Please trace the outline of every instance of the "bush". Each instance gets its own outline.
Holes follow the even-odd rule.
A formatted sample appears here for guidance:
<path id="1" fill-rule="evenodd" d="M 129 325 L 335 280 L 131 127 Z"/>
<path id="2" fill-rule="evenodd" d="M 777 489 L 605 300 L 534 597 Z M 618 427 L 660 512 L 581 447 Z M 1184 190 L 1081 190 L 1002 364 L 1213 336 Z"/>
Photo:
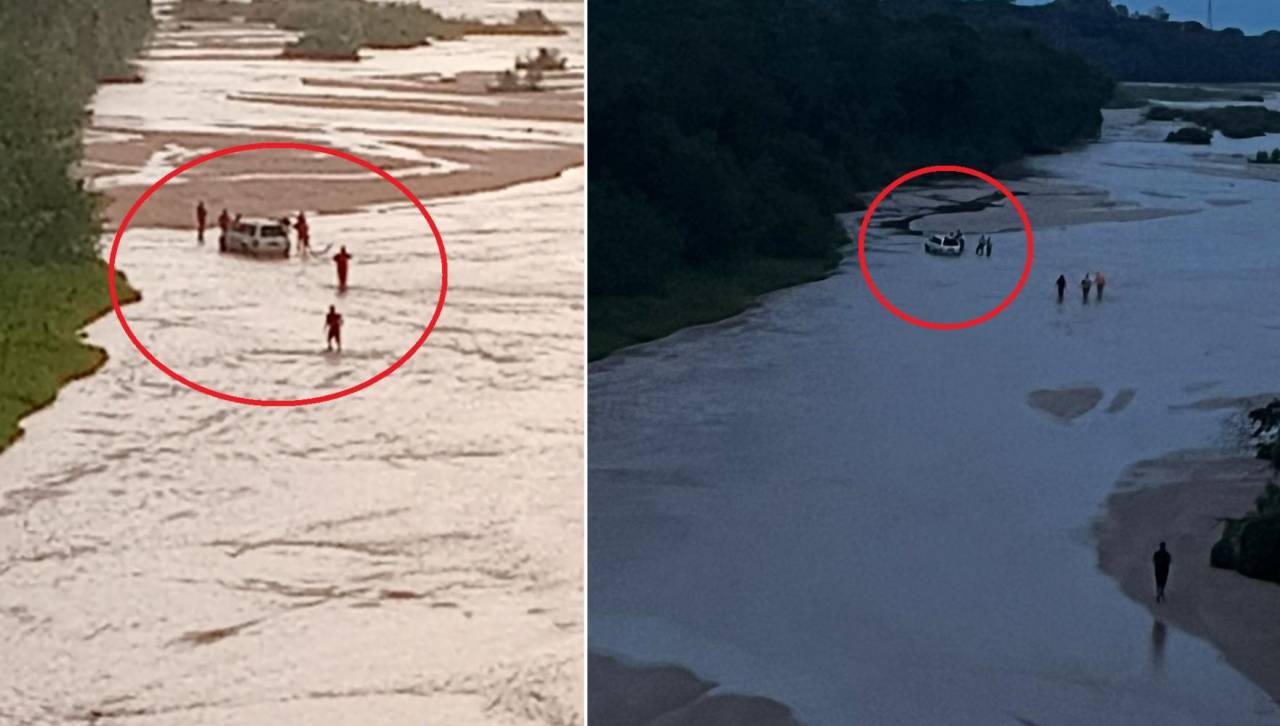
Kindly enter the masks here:
<path id="1" fill-rule="evenodd" d="M 1211 131 L 1195 126 L 1188 126 L 1177 130 L 1168 134 L 1165 139 L 1165 142 L 1207 145 L 1211 143 L 1213 135 Z"/>

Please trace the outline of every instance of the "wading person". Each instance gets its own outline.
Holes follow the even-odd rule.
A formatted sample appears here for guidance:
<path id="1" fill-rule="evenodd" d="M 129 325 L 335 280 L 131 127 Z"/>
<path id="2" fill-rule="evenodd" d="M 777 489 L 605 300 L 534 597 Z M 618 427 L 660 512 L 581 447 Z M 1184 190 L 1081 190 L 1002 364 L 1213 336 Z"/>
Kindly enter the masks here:
<path id="1" fill-rule="evenodd" d="M 1160 602 L 1164 600 L 1164 592 L 1168 579 L 1172 559 L 1171 555 L 1166 549 L 1166 544 L 1161 542 L 1158 549 L 1153 556 L 1154 571 L 1157 591 L 1156 596 L 1156 601 Z"/>
<path id="2" fill-rule="evenodd" d="M 337 254 L 332 258 L 335 262 L 338 280 L 338 288 L 339 292 L 344 292 L 347 287 L 347 282 L 349 262 L 352 257 L 347 251 L 344 245 Z"/>
<path id="3" fill-rule="evenodd" d="M 310 246 L 309 225 L 304 213 L 300 211 L 294 226 L 298 235 L 298 249 L 299 255 L 310 252 Z"/>
<path id="4" fill-rule="evenodd" d="M 1065 275 L 1060 275 L 1056 282 L 1058 299 L 1058 303 L 1062 303 L 1064 299 L 1065 288 L 1067 283 Z"/>
<path id="5" fill-rule="evenodd" d="M 218 215 L 218 227 L 221 231 L 221 235 L 218 239 L 218 246 L 219 250 L 225 250 L 227 247 L 227 231 L 232 223 L 232 215 L 227 214 L 227 210 L 223 209 L 223 213 Z"/>
<path id="6" fill-rule="evenodd" d="M 196 208 L 196 218 L 198 234 L 198 242 L 203 244 L 207 220 L 207 210 L 202 200 L 200 200 Z"/>
<path id="7" fill-rule="evenodd" d="M 336 312 L 335 306 L 331 305 L 325 319 L 325 326 L 327 333 L 327 350 L 332 351 L 336 342 L 338 352 L 342 352 L 341 335 L 341 328 L 343 324 L 343 319 L 341 315 Z"/>
<path id="8" fill-rule="evenodd" d="M 1083 304 L 1087 304 L 1089 300 L 1089 296 L 1092 284 L 1093 283 L 1087 273 L 1080 283 L 1082 291 Z"/>
<path id="9" fill-rule="evenodd" d="M 986 240 L 985 236 L 980 236 L 979 241 L 975 249 L 975 256 L 983 256 L 986 246 Z"/>
<path id="10" fill-rule="evenodd" d="M 1094 276 L 1096 291 L 1096 297 L 1098 302 L 1101 302 L 1103 298 L 1103 294 L 1106 281 L 1105 277 L 1098 271 Z"/>
<path id="11" fill-rule="evenodd" d="M 985 256 L 990 258 L 992 253 L 992 239 L 988 236 L 985 242 Z"/>

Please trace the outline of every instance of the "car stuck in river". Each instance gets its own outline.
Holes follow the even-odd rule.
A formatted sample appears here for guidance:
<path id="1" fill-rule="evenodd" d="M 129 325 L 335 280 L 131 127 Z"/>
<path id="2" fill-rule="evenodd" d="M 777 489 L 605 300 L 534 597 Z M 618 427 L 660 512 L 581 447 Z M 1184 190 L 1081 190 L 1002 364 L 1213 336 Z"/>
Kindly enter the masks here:
<path id="1" fill-rule="evenodd" d="M 220 239 L 219 250 L 223 252 L 230 252 L 254 255 L 289 257 L 290 245 L 287 226 L 283 222 L 260 219 L 248 219 L 234 222 Z"/>

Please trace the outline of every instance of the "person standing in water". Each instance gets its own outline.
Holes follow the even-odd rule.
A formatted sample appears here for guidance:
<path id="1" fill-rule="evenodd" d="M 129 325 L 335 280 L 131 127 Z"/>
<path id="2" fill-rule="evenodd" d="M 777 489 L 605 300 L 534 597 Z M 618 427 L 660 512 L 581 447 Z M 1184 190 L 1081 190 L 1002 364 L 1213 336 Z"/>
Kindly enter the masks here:
<path id="1" fill-rule="evenodd" d="M 310 245 L 309 226 L 304 212 L 300 211 L 298 215 L 296 223 L 294 225 L 298 235 L 298 249 L 299 255 L 310 252 Z"/>
<path id="2" fill-rule="evenodd" d="M 1097 301 L 1101 302 L 1103 298 L 1103 294 L 1106 281 L 1105 277 L 1100 272 L 1096 272 L 1094 276 Z"/>
<path id="3" fill-rule="evenodd" d="M 338 281 L 338 288 L 339 292 L 345 292 L 347 285 L 347 281 L 349 261 L 352 257 L 347 251 L 344 245 L 337 254 L 333 256 L 336 266 Z"/>
<path id="4" fill-rule="evenodd" d="M 226 251 L 227 236 L 231 223 L 231 218 L 227 209 L 224 207 L 219 216 L 217 222 L 220 229 L 219 247 L 220 251 Z"/>
<path id="5" fill-rule="evenodd" d="M 202 200 L 200 200 L 196 208 L 196 216 L 198 235 L 198 242 L 203 244 L 205 231 L 207 222 L 207 210 Z"/>
<path id="6" fill-rule="evenodd" d="M 985 240 L 985 256 L 990 259 L 992 252 L 992 239 L 988 236 Z"/>
<path id="7" fill-rule="evenodd" d="M 338 352 L 342 352 L 341 335 L 341 328 L 343 324 L 343 317 L 337 313 L 334 305 L 331 305 L 325 319 L 325 325 L 327 333 L 327 350 L 332 351 L 336 342 Z"/>
<path id="8" fill-rule="evenodd" d="M 1158 549 L 1153 556 L 1154 571 L 1157 590 L 1156 601 L 1160 602 L 1164 600 L 1164 592 L 1168 579 L 1172 559 L 1171 554 L 1167 551 L 1165 542 L 1161 542 Z"/>
<path id="9" fill-rule="evenodd" d="M 1060 275 L 1056 282 L 1058 298 L 1058 303 L 1063 303 L 1064 299 L 1065 288 L 1067 283 L 1065 275 Z"/>
<path id="10" fill-rule="evenodd" d="M 1092 284 L 1092 282 L 1088 274 L 1085 275 L 1080 284 L 1082 289 L 1083 303 L 1087 305 Z"/>

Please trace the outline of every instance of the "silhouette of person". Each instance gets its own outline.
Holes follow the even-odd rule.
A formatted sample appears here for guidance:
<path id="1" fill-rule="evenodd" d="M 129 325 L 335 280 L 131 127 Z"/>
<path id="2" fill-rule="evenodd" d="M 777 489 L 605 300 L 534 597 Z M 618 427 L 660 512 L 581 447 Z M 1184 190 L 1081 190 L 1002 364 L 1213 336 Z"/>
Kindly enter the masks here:
<path id="1" fill-rule="evenodd" d="M 1089 300 L 1089 296 L 1092 284 L 1090 277 L 1087 274 L 1082 280 L 1080 284 L 1082 289 L 1083 303 L 1087 304 Z"/>
<path id="2" fill-rule="evenodd" d="M 1058 298 L 1058 303 L 1063 303 L 1064 299 L 1065 288 L 1067 283 L 1065 275 L 1060 275 L 1056 282 Z"/>
<path id="3" fill-rule="evenodd" d="M 352 257 L 347 251 L 344 245 L 337 254 L 333 256 L 336 266 L 338 281 L 338 288 L 340 292 L 346 290 L 347 284 L 348 268 L 349 262 Z"/>
<path id="4" fill-rule="evenodd" d="M 342 349 L 341 338 L 341 328 L 343 324 L 343 319 L 341 315 L 336 312 L 335 306 L 331 305 L 325 319 L 325 325 L 327 332 L 327 350 L 332 351 L 336 342 L 339 353 Z"/>
<path id="5" fill-rule="evenodd" d="M 1156 601 L 1160 602 L 1164 600 L 1164 592 L 1168 579 L 1172 559 L 1171 554 L 1167 551 L 1165 542 L 1160 542 L 1158 550 L 1154 553 L 1153 558 L 1154 571 L 1157 590 Z"/>
<path id="6" fill-rule="evenodd" d="M 220 230 L 219 248 L 225 252 L 226 244 L 226 239 L 228 230 L 231 224 L 231 218 L 226 207 L 221 212 L 217 220 Z"/>
<path id="7" fill-rule="evenodd" d="M 992 239 L 988 236 L 985 242 L 985 256 L 990 258 L 992 254 Z"/>
<path id="8" fill-rule="evenodd" d="M 1095 281 L 1097 302 L 1101 302 L 1103 298 L 1103 294 L 1106 281 L 1105 277 L 1099 272 L 1094 274 Z"/>
<path id="9" fill-rule="evenodd" d="M 196 208 L 196 217 L 198 233 L 198 242 L 204 243 L 204 235 L 207 222 L 207 210 L 202 200 L 200 200 Z"/>

